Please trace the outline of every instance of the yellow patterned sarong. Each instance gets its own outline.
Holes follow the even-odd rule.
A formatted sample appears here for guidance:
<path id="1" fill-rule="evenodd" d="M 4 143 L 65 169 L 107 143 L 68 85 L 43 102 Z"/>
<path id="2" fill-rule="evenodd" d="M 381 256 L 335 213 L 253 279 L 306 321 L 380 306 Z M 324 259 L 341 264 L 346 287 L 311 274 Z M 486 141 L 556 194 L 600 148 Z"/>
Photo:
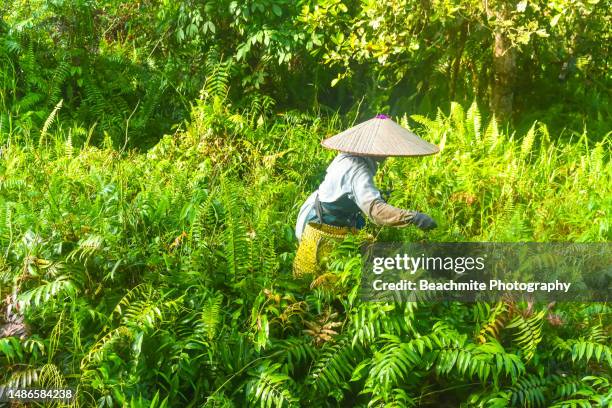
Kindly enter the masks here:
<path id="1" fill-rule="evenodd" d="M 300 244 L 296 253 L 293 265 L 293 271 L 294 277 L 299 278 L 309 275 L 320 275 L 324 262 L 331 252 L 336 244 L 343 241 L 349 233 L 357 233 L 356 228 L 334 226 L 320 223 L 309 222 L 302 233 Z"/>

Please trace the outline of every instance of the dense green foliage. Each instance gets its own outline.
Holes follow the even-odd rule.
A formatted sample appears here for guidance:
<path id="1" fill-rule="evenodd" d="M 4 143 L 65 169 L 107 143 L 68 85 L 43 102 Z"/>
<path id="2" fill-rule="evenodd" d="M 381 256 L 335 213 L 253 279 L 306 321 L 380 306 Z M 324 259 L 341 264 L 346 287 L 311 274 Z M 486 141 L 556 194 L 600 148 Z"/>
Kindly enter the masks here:
<path id="1" fill-rule="evenodd" d="M 611 401 L 610 309 L 606 303 L 533 304 L 507 298 L 495 303 L 426 302 L 384 303 L 363 302 L 359 295 L 362 262 L 359 245 L 375 236 L 378 241 L 554 241 L 609 242 L 612 204 L 612 167 L 610 163 L 610 9 L 608 0 L 495 1 L 459 0 L 220 0 L 216 1 L 16 0 L 3 3 L 0 24 L 0 386 L 74 387 L 78 395 L 74 406 L 125 407 L 361 406 L 384 407 L 606 407 Z M 383 111 L 441 148 L 441 154 L 420 159 L 388 159 L 375 180 L 382 190 L 392 190 L 391 204 L 430 213 L 440 226 L 426 234 L 415 228 L 396 229 L 371 226 L 337 246 L 318 278 L 293 279 L 295 217 L 304 199 L 319 184 L 334 153 L 320 148 L 320 139 Z M 26 335 L 4 335 L 7 304 L 17 304 L 27 323 Z"/>
<path id="2" fill-rule="evenodd" d="M 0 383 L 70 385 L 78 389 L 79 406 L 379 406 L 588 407 L 609 405 L 612 351 L 609 345 L 610 313 L 606 303 L 541 305 L 502 301 L 495 303 L 363 303 L 358 295 L 361 266 L 359 236 L 349 238 L 335 250 L 326 273 L 314 280 L 294 281 L 290 268 L 296 245 L 292 227 L 301 202 L 316 185 L 333 153 L 320 151 L 319 139 L 344 125 L 336 118 L 324 120 L 290 112 L 264 124 L 249 112 L 237 113 L 224 99 L 215 96 L 198 101 L 185 128 L 165 137 L 148 153 L 116 152 L 109 138 L 104 146 L 74 145 L 73 130 L 51 124 L 38 145 L 27 134 L 3 140 L 0 161 L 0 232 L 2 297 L 17 283 L 21 289 L 17 298 L 33 330 L 28 339 L 0 338 Z M 537 123 L 521 139 L 501 132 L 494 120 L 484 123 L 475 105 L 466 111 L 454 103 L 451 110 L 428 118 L 414 115 L 409 122 L 426 138 L 444 147 L 439 157 L 389 160 L 380 173 L 379 185 L 395 189 L 390 202 L 432 213 L 441 227 L 427 235 L 413 228 L 393 229 L 368 226 L 367 231 L 382 240 L 606 241 L 610 236 L 609 216 L 611 191 L 610 138 L 592 144 L 585 136 L 569 144 L 552 141 L 545 125 Z"/>
<path id="3" fill-rule="evenodd" d="M 513 119 L 517 127 L 529 127 L 535 119 L 548 123 L 557 135 L 564 127 L 581 133 L 584 126 L 597 138 L 609 130 L 611 77 L 610 62 L 611 26 L 608 0 L 499 1 L 463 0 L 430 1 L 414 0 L 254 0 L 182 1 L 16 0 L 7 2 L 0 13 L 0 123 L 2 131 L 36 132 L 61 99 L 65 107 L 59 113 L 65 123 L 72 123 L 89 130 L 93 126 L 92 141 L 99 144 L 108 133 L 118 146 L 149 147 L 189 114 L 191 101 L 198 97 L 204 80 L 213 74 L 230 78 L 232 99 L 244 107 L 265 109 L 275 104 L 281 110 L 317 108 L 345 112 L 358 106 L 368 114 L 383 111 L 399 114 L 406 112 L 428 114 L 453 99 L 465 106 L 476 100 L 483 110 L 490 105 L 500 120 Z"/>

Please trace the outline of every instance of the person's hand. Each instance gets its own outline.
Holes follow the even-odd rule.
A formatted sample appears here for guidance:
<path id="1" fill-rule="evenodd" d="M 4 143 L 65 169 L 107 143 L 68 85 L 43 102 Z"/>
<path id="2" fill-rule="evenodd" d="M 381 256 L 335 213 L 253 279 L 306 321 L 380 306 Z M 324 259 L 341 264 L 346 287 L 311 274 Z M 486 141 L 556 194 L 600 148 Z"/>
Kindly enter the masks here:
<path id="1" fill-rule="evenodd" d="M 413 216 L 412 223 L 419 228 L 424 231 L 432 229 L 437 227 L 436 223 L 431 217 L 426 214 L 418 212 L 415 212 L 417 213 Z"/>

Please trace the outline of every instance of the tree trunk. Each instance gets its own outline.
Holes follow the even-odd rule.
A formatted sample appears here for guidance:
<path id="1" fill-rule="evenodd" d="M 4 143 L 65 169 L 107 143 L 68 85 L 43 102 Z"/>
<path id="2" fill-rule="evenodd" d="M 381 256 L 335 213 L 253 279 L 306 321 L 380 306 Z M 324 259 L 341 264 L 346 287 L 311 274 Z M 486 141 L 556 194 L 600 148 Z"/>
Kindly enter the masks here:
<path id="1" fill-rule="evenodd" d="M 507 35 L 498 24 L 494 34 L 493 55 L 493 73 L 491 87 L 491 92 L 490 107 L 500 121 L 505 121 L 510 119 L 512 113 L 514 92 L 514 83 L 516 67 L 516 53 Z M 498 22 L 504 21 L 510 19 L 510 8 L 513 2 L 501 2 L 493 13 Z"/>
<path id="2" fill-rule="evenodd" d="M 467 39 L 468 28 L 468 24 L 466 20 L 462 25 L 460 29 L 460 34 L 458 51 L 452 65 L 451 77 L 450 100 L 454 100 L 456 92 L 456 88 L 459 74 L 461 66 L 461 61 Z"/>

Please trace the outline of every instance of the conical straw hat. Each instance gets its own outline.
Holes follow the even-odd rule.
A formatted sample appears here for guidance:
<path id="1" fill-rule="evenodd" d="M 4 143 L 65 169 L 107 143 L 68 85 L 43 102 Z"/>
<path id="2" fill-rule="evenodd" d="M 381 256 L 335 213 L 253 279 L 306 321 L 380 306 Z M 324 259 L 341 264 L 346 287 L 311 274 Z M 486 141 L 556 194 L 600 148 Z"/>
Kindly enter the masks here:
<path id="1" fill-rule="evenodd" d="M 385 115 L 377 115 L 377 116 L 322 141 L 322 145 L 327 148 L 357 155 L 372 156 L 422 156 L 434 154 L 440 152 L 438 147 L 420 138 L 416 135 L 398 124 Z"/>

